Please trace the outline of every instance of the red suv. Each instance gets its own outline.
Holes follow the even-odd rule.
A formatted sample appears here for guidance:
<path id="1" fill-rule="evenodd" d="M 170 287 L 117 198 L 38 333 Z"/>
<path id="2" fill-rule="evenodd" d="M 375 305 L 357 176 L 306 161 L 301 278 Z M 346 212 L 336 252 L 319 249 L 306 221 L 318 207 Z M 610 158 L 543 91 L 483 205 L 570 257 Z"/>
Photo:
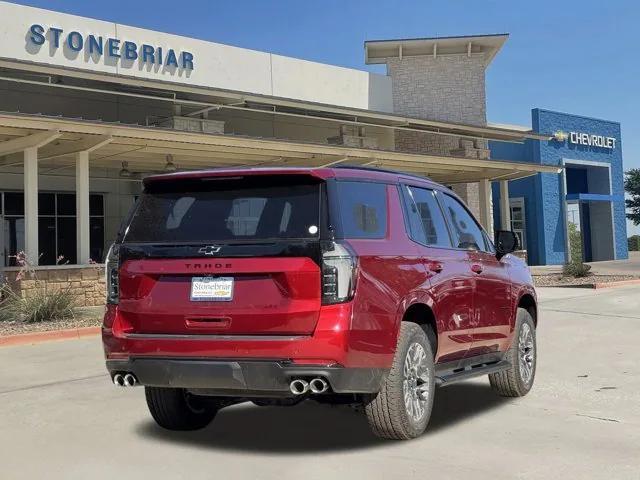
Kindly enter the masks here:
<path id="1" fill-rule="evenodd" d="M 495 245 L 454 192 L 425 178 L 394 172 L 355 167 L 335 168 L 241 169 L 175 173 L 146 177 L 142 195 L 121 230 L 107 258 L 107 307 L 102 331 L 107 368 L 116 386 L 144 385 L 149 412 L 160 426 L 174 431 L 204 428 L 222 407 L 247 400 L 259 405 L 293 405 L 303 400 L 362 405 L 375 435 L 404 440 L 420 435 L 428 424 L 436 387 L 487 374 L 494 390 L 502 396 L 523 396 L 531 389 L 536 367 L 535 332 L 537 319 L 536 296 L 526 263 L 510 254 L 518 245 L 513 232 L 497 231 Z"/>

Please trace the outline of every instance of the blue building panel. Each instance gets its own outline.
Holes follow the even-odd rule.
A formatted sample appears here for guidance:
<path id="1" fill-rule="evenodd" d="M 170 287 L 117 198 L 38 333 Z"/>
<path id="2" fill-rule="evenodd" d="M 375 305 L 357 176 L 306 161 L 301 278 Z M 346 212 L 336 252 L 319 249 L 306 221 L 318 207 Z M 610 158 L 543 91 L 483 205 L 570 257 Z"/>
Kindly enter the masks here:
<path id="1" fill-rule="evenodd" d="M 568 260 L 567 249 L 567 228 L 565 201 L 581 202 L 583 211 L 589 215 L 583 226 L 587 228 L 613 229 L 613 246 L 610 257 L 618 259 L 628 259 L 623 179 L 624 179 L 620 123 L 540 109 L 532 109 L 532 129 L 537 132 L 552 135 L 558 132 L 564 133 L 549 141 L 528 140 L 523 144 L 510 144 L 502 142 L 489 141 L 493 159 L 519 161 L 566 167 L 564 175 L 542 174 L 509 183 L 510 198 L 522 197 L 525 201 L 527 248 L 530 265 L 563 264 Z M 494 219 L 500 219 L 499 188 L 494 185 Z M 601 257 L 606 246 L 593 245 L 591 236 L 582 243 L 590 248 L 587 257 L 591 255 L 591 250 L 598 250 Z M 589 202 L 610 202 L 611 209 L 594 208 L 589 208 Z M 608 222 L 599 221 L 607 216 Z"/>

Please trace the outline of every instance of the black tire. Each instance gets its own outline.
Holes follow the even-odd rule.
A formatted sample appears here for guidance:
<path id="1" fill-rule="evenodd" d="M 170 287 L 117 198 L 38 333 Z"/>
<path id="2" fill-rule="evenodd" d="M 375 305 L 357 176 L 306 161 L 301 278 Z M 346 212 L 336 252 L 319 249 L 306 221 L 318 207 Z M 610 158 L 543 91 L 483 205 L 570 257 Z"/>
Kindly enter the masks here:
<path id="1" fill-rule="evenodd" d="M 401 323 L 393 365 L 380 391 L 365 400 L 365 412 L 372 432 L 377 436 L 382 438 L 403 440 L 410 439 L 420 436 L 426 429 L 431 413 L 435 388 L 434 373 L 434 357 L 430 343 L 424 330 L 418 324 L 407 322 Z M 404 384 L 405 378 L 405 362 L 408 353 L 415 343 L 420 345 L 425 353 L 424 362 L 417 385 L 424 385 L 427 397 L 417 401 L 423 406 L 423 413 L 417 419 L 408 412 L 408 408 L 405 404 Z"/>
<path id="2" fill-rule="evenodd" d="M 150 413 L 158 425 L 168 430 L 181 431 L 188 431 L 201 429 L 207 426 L 214 418 L 219 408 L 215 404 L 203 400 L 188 393 L 184 389 L 174 388 L 145 387 L 145 396 Z"/>
<path id="3" fill-rule="evenodd" d="M 491 386 L 495 392 L 504 397 L 520 397 L 526 395 L 531 389 L 534 383 L 537 360 L 536 337 L 535 324 L 531 315 L 528 311 L 522 308 L 517 308 L 516 323 L 512 344 L 506 354 L 505 359 L 511 363 L 511 367 L 506 370 L 491 374 L 489 374 L 489 378 Z M 527 331 L 531 333 L 531 349 L 526 348 L 522 351 L 522 336 L 527 336 Z M 531 361 L 523 360 L 527 365 L 523 366 L 521 362 L 521 356 L 529 354 Z M 528 341 L 523 343 L 528 345 Z"/>

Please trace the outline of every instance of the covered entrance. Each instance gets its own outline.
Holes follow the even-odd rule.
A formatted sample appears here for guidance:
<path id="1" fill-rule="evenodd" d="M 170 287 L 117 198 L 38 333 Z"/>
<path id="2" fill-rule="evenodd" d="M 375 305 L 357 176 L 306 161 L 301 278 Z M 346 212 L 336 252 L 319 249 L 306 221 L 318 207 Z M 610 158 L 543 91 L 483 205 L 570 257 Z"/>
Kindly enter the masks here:
<path id="1" fill-rule="evenodd" d="M 611 192 L 611 178 L 610 165 L 606 163 L 574 160 L 565 160 L 566 197 L 568 257 L 572 261 L 582 261 L 586 262 L 611 260 L 615 259 L 615 235 L 613 217 L 613 204 L 614 198 Z"/>

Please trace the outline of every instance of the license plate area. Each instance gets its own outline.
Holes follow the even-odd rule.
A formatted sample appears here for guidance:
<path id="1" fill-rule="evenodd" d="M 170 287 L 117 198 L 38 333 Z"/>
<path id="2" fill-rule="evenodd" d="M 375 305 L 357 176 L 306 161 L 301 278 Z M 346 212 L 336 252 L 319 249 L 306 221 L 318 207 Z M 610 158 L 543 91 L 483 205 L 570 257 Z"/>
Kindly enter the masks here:
<path id="1" fill-rule="evenodd" d="M 191 301 L 229 301 L 233 300 L 234 280 L 232 277 L 217 277 L 208 276 L 204 277 L 192 277 L 191 283 L 190 298 Z"/>

